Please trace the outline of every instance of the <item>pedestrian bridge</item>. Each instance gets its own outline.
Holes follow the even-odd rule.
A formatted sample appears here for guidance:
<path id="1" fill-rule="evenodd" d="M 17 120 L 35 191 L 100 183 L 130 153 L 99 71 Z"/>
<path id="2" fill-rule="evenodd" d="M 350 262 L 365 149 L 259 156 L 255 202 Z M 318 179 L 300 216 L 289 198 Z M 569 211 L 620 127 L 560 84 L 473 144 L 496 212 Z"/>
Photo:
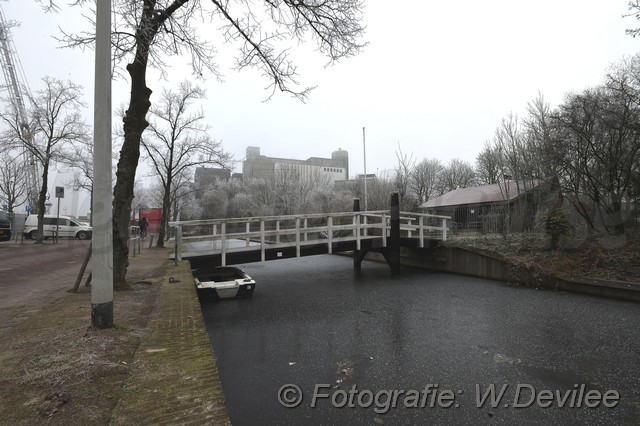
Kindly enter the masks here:
<path id="1" fill-rule="evenodd" d="M 278 259 L 350 251 L 354 252 L 354 266 L 358 269 L 365 254 L 370 251 L 381 252 L 384 256 L 393 258 L 396 250 L 399 264 L 399 247 L 427 248 L 447 239 L 447 221 L 450 217 L 393 210 L 388 210 L 314 214 L 177 221 L 168 224 L 175 228 L 175 251 L 172 258 L 178 260 L 189 260 L 193 268 L 209 266 L 221 266 L 253 262 L 261 262 Z M 388 261 L 394 272 L 394 266 L 388 257 Z"/>

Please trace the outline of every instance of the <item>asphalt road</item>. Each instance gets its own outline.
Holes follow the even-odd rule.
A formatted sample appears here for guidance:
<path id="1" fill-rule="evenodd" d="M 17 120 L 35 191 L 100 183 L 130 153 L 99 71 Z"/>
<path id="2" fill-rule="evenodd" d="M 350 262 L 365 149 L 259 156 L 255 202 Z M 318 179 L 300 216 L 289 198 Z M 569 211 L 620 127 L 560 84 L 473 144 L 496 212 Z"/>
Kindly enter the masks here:
<path id="1" fill-rule="evenodd" d="M 401 276 L 392 278 L 386 265 L 365 262 L 361 274 L 354 273 L 351 258 L 325 255 L 241 266 L 258 282 L 253 299 L 220 301 L 203 305 L 204 315 L 233 425 L 433 424 L 640 424 L 640 308 L 638 304 L 566 293 L 510 287 L 500 282 L 422 271 L 405 271 Z M 278 401 L 279 390 L 292 383 L 305 395 L 297 408 L 286 408 Z M 489 397 L 480 405 L 479 400 L 494 386 L 495 408 Z M 591 405 L 599 394 L 601 403 L 595 408 L 585 408 L 585 395 Z M 295 388 L 281 395 L 288 401 L 296 400 Z M 394 406 L 392 390 L 397 391 Z M 538 399 L 531 399 L 533 389 Z"/>

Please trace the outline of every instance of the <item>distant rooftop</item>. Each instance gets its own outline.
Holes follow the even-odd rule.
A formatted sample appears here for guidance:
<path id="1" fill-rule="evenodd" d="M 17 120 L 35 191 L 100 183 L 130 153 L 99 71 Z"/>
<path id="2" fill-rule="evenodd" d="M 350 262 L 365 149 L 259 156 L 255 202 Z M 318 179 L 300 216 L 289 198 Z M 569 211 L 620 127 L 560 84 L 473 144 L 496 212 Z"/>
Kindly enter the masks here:
<path id="1" fill-rule="evenodd" d="M 451 206 L 486 203 L 512 200 L 518 197 L 518 188 L 515 180 L 511 180 L 495 184 L 459 189 L 454 190 L 432 199 L 422 204 L 421 208 L 433 208 L 447 206 Z M 520 193 L 524 192 L 524 183 L 520 181 Z M 527 181 L 527 189 L 531 189 L 532 183 Z M 534 182 L 533 187 L 538 186 L 540 182 Z"/>
<path id="2" fill-rule="evenodd" d="M 203 184 L 205 182 L 212 183 L 214 179 L 228 180 L 231 175 L 231 170 L 223 168 L 208 168 L 203 166 L 195 168 L 194 181 L 199 184 Z"/>

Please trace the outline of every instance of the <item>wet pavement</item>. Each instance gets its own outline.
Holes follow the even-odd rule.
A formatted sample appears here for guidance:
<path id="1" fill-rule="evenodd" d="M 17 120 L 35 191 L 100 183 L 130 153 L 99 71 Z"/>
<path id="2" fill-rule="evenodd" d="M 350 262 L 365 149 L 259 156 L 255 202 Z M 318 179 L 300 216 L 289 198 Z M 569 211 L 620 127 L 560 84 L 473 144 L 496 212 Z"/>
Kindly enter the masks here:
<path id="1" fill-rule="evenodd" d="M 404 270 L 400 277 L 391 277 L 388 265 L 365 262 L 359 274 L 353 271 L 351 258 L 328 255 L 241 265 L 258 283 L 252 299 L 219 301 L 202 305 L 232 425 L 357 424 L 592 424 L 597 423 L 640 424 L 640 305 L 634 303 L 559 292 L 510 287 L 500 282 L 415 270 Z M 295 408 L 283 407 L 278 396 L 295 406 L 298 388 L 305 397 Z M 493 389 L 496 403 L 485 397 Z M 585 407 L 599 402 L 596 408 Z"/>

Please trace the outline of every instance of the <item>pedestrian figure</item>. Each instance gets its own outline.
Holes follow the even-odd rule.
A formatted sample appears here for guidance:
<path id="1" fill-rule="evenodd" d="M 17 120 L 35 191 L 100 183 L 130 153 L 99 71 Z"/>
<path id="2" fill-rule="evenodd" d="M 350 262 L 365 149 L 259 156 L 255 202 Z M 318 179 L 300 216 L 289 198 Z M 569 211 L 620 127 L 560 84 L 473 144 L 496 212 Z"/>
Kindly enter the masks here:
<path id="1" fill-rule="evenodd" d="M 141 234 L 142 239 L 145 240 L 147 232 L 148 223 L 147 219 L 143 217 L 144 218 L 141 218 L 139 222 L 139 226 Z"/>

